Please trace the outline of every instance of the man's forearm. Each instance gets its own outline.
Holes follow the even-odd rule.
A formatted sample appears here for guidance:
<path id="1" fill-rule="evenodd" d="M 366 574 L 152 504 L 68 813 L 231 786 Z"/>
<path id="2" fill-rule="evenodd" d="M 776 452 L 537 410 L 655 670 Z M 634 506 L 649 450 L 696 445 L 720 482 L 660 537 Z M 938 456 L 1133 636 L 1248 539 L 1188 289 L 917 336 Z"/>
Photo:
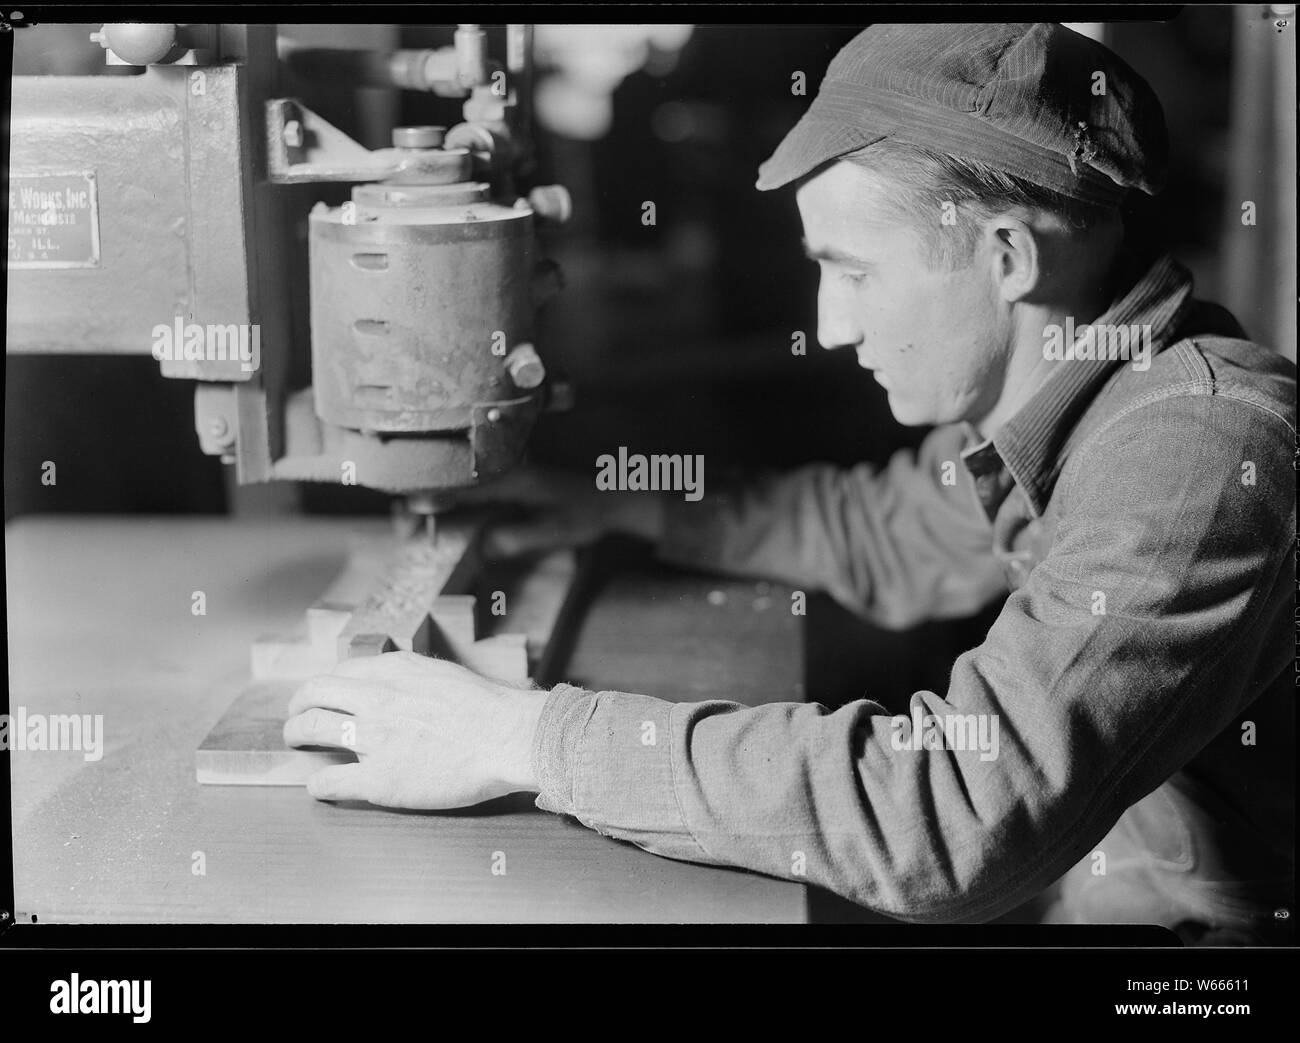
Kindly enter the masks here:
<path id="1" fill-rule="evenodd" d="M 952 427 L 934 431 L 918 452 L 899 451 L 882 470 L 866 464 L 847 469 L 825 465 L 810 465 L 740 487 L 711 491 L 700 502 L 666 501 L 658 556 L 670 563 L 738 576 L 774 579 L 798 588 L 826 591 L 847 609 L 883 626 L 900 628 L 935 618 L 952 618 L 974 613 L 1006 587 L 1000 568 L 990 551 L 990 527 L 959 464 L 962 433 Z M 956 484 L 944 484 L 943 474 L 952 473 Z"/>
<path id="2" fill-rule="evenodd" d="M 629 693 L 593 692 L 561 685 L 547 702 L 533 754 L 540 787 L 539 808 L 572 815 L 602 834 L 626 840 L 663 857 L 749 869 L 796 882 L 817 884 L 876 910 L 910 920 L 982 919 L 1033 894 L 1077 859 L 1063 848 L 1054 861 L 1020 878 L 999 881 L 992 912 L 970 904 L 998 841 L 1012 858 L 1034 846 L 1023 833 L 1019 844 L 994 825 L 1015 798 L 1010 779 L 996 763 L 979 761 L 979 752 L 894 751 L 890 744 L 891 720 L 880 706 L 863 700 L 833 713 L 816 704 L 773 704 L 753 708 L 727 702 L 675 703 Z"/>

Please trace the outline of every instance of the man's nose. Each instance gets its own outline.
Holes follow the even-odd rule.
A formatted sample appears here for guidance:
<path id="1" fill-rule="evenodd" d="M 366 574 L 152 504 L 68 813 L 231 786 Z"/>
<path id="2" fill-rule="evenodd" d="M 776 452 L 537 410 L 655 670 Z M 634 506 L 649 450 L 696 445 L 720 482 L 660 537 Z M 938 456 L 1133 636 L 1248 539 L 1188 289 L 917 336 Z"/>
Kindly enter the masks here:
<path id="1" fill-rule="evenodd" d="M 861 340 L 861 333 L 845 294 L 835 286 L 835 280 L 824 277 L 819 282 L 818 303 L 818 319 L 817 338 L 820 345 L 827 350 L 856 346 Z"/>

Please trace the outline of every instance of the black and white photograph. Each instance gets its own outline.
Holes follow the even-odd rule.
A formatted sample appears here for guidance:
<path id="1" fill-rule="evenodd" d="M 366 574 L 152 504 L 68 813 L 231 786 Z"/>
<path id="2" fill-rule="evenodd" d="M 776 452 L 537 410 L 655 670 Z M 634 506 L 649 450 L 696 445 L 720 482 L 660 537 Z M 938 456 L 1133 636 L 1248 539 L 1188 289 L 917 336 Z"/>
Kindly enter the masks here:
<path id="1" fill-rule="evenodd" d="M 951 951 L 953 974 L 999 949 L 1094 951 L 1095 979 L 1060 986 L 1084 1018 L 1240 1022 L 1284 1001 L 1235 962 L 1295 953 L 1296 595 L 1296 6 L 872 7 L 707 7 L 592 5 L 575 9 L 519 8 L 374 7 L 149 7 L 112 22 L 73 7 L 2 8 L 6 258 L 4 466 L 7 704 L 0 708 L 0 760 L 8 789 L 0 947 L 36 976 L 3 1004 L 46 1024 L 83 1014 L 185 1030 L 218 985 L 193 976 L 185 1002 L 154 974 L 64 958 L 112 943 L 143 958 L 163 946 L 294 947 L 582 946 L 612 965 L 638 946 L 815 947 Z"/>

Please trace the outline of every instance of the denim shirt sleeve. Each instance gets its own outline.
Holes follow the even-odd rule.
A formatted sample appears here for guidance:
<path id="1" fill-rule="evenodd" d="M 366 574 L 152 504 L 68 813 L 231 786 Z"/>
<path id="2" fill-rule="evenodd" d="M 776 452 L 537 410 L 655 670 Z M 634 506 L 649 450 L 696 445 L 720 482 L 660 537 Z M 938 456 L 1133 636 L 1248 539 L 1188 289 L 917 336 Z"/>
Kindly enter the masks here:
<path id="1" fill-rule="evenodd" d="M 963 429 L 953 424 L 933 430 L 918 449 L 897 451 L 883 470 L 864 464 L 848 469 L 816 464 L 739 489 L 728 490 L 698 502 L 668 502 L 666 532 L 657 549 L 661 560 L 730 575 L 762 577 L 825 591 L 851 611 L 884 627 L 899 629 L 927 620 L 968 616 L 1005 591 L 1003 574 L 990 549 L 990 527 L 961 458 Z"/>
<path id="2" fill-rule="evenodd" d="M 733 702 L 675 703 L 636 694 L 558 686 L 548 700 L 533 746 L 541 808 L 572 814 L 589 827 L 671 858 L 741 867 L 829 889 L 880 912 L 911 921 L 985 920 L 1024 902 L 1088 853 L 1125 810 L 1186 762 L 1240 713 L 1268 678 L 1242 676 L 1242 660 L 1284 670 L 1287 650 L 1273 651 L 1278 613 L 1290 612 L 1294 521 L 1293 433 L 1283 419 L 1239 400 L 1174 394 L 1115 417 L 1074 452 L 1053 495 L 1065 498 L 1054 546 L 1005 605 L 983 644 L 957 659 L 946 694 L 914 693 L 911 713 L 972 715 L 997 724 L 997 751 L 909 748 L 881 706 L 867 699 L 831 712 L 816 703 L 745 707 Z M 882 531 L 876 523 L 848 522 L 851 511 L 872 507 L 823 477 L 801 488 L 815 500 L 801 516 L 843 528 L 817 562 L 830 588 L 872 600 L 876 576 L 852 571 L 847 558 Z M 763 536 L 772 553 L 810 535 Z M 1242 481 L 1245 461 L 1252 464 L 1253 485 Z"/>

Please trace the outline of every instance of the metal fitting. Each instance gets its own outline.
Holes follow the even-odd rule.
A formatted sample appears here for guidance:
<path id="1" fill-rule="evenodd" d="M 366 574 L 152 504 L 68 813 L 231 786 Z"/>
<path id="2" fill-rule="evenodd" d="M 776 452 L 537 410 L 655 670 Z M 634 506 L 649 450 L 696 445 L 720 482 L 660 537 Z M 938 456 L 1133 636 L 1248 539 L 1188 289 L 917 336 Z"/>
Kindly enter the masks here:
<path id="1" fill-rule="evenodd" d="M 486 33 L 476 24 L 460 24 L 454 34 L 454 45 L 458 67 L 457 71 L 459 82 L 463 87 L 470 88 L 485 82 L 487 78 L 486 43 Z"/>
<path id="2" fill-rule="evenodd" d="M 515 346 L 509 353 L 505 360 L 506 369 L 516 386 L 523 390 L 531 390 L 541 385 L 545 378 L 545 368 L 534 346 L 526 342 Z"/>
<path id="3" fill-rule="evenodd" d="M 392 135 L 393 147 L 415 149 L 434 149 L 442 147 L 445 136 L 446 128 L 442 126 L 423 125 L 393 127 Z"/>
<path id="4" fill-rule="evenodd" d="M 114 54 L 126 64 L 145 65 L 158 62 L 172 51 L 177 42 L 177 25 L 172 23 L 105 23 L 98 32 L 91 35 L 91 40 Z"/>
<path id="5" fill-rule="evenodd" d="M 567 189 L 561 185 L 545 185 L 533 188 L 528 194 L 527 201 L 539 218 L 558 224 L 562 224 L 568 221 L 572 213 L 572 199 Z"/>

